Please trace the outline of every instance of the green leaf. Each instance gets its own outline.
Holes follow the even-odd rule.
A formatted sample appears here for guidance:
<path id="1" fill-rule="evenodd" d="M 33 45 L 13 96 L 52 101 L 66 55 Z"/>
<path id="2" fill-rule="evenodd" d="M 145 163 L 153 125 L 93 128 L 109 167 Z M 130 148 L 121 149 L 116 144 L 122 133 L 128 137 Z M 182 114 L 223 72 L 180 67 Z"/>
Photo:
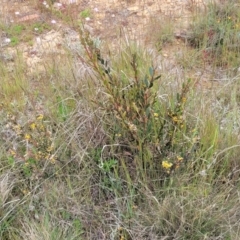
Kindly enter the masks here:
<path id="1" fill-rule="evenodd" d="M 148 88 L 149 86 L 149 82 L 146 75 L 144 81 L 146 87 Z"/>
<path id="2" fill-rule="evenodd" d="M 149 73 L 151 77 L 154 75 L 154 70 L 151 66 L 149 69 Z"/>
<path id="3" fill-rule="evenodd" d="M 161 76 L 161 75 L 158 76 L 153 79 L 156 80 L 162 77 Z"/>
<path id="4" fill-rule="evenodd" d="M 180 99 L 180 95 L 181 94 L 177 93 L 177 98 L 178 102 Z"/>
<path id="5" fill-rule="evenodd" d="M 7 158 L 8 162 L 11 167 L 13 167 L 15 162 L 14 158 L 11 156 Z"/>
<path id="6" fill-rule="evenodd" d="M 145 112 L 147 117 L 149 117 L 149 116 L 151 112 L 150 111 L 150 107 L 147 107 Z"/>

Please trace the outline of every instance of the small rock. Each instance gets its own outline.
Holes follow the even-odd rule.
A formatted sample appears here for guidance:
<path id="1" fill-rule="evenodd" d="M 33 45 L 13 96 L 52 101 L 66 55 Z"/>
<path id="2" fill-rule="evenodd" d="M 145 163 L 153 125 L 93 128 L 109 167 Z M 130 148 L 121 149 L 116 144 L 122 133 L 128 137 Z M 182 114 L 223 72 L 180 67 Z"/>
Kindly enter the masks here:
<path id="1" fill-rule="evenodd" d="M 128 7 L 127 10 L 131 11 L 136 12 L 140 9 L 139 8 L 138 6 L 130 6 L 132 7 Z"/>
<path id="2" fill-rule="evenodd" d="M 77 2 L 77 0 L 61 0 L 60 2 L 64 4 L 72 4 Z"/>
<path id="3" fill-rule="evenodd" d="M 36 42 L 37 44 L 41 44 L 41 38 L 40 37 L 36 37 Z"/>
<path id="4" fill-rule="evenodd" d="M 5 38 L 4 41 L 6 43 L 10 43 L 11 41 L 11 39 L 9 38 Z"/>
<path id="5" fill-rule="evenodd" d="M 63 3 L 55 2 L 53 5 L 54 8 L 59 10 L 60 9 L 61 9 L 63 5 L 61 4 Z"/>

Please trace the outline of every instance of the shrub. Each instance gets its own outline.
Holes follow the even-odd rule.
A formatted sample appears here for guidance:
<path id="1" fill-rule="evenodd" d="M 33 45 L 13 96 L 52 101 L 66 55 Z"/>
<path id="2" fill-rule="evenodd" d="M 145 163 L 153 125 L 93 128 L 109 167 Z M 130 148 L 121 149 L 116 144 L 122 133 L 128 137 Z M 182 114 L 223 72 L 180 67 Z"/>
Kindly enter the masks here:
<path id="1" fill-rule="evenodd" d="M 238 59 L 240 38 L 239 33 L 240 33 L 239 10 L 235 2 L 227 1 L 226 3 L 222 4 L 211 3 L 209 6 L 208 11 L 202 15 L 198 15 L 191 25 L 190 32 L 188 40 L 189 44 L 193 46 L 202 50 L 202 56 L 203 60 L 215 65 L 220 66 L 235 67 L 239 65 L 239 57 Z"/>
<path id="2" fill-rule="evenodd" d="M 161 179 L 171 174 L 185 162 L 188 154 L 194 149 L 197 142 L 192 142 L 191 124 L 188 124 L 184 114 L 185 106 L 191 86 L 190 79 L 183 83 L 179 92 L 168 96 L 168 101 L 164 101 L 158 98 L 157 83 L 161 88 L 161 76 L 158 72 L 147 53 L 136 47 L 128 45 L 117 60 L 116 65 L 112 59 L 110 67 L 110 62 L 104 59 L 99 48 L 97 48 L 93 40 L 88 33 L 81 30 L 81 42 L 85 49 L 88 58 L 88 62 L 96 72 L 97 78 L 101 83 L 102 87 L 102 100 L 97 99 L 96 103 L 102 110 L 104 114 L 104 128 L 108 137 L 108 155 L 104 150 L 100 160 L 102 167 L 108 159 L 117 159 L 119 174 L 130 183 L 138 181 L 142 181 L 145 183 L 154 179 Z"/>

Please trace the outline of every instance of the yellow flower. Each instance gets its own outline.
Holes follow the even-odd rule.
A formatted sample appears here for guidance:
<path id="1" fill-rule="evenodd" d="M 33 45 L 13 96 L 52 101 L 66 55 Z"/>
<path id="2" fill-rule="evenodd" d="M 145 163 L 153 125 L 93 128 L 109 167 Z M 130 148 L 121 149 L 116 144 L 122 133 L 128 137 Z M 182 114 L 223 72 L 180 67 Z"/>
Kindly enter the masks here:
<path id="1" fill-rule="evenodd" d="M 26 195 L 30 193 L 28 190 L 24 189 L 22 190 L 21 190 L 24 195 Z"/>
<path id="2" fill-rule="evenodd" d="M 35 156 L 37 160 L 41 160 L 45 157 L 44 153 L 43 153 L 40 151 L 38 151 Z"/>
<path id="3" fill-rule="evenodd" d="M 178 120 L 178 118 L 179 117 L 176 116 L 172 117 L 173 122 L 176 122 L 177 124 Z"/>
<path id="4" fill-rule="evenodd" d="M 237 29 L 239 25 L 237 24 L 235 24 L 235 28 Z"/>
<path id="5" fill-rule="evenodd" d="M 26 139 L 24 140 L 28 140 L 32 137 L 28 134 L 25 134 L 24 138 Z"/>
<path id="6" fill-rule="evenodd" d="M 155 120 L 158 120 L 159 116 L 159 114 L 158 113 L 154 113 L 153 115 Z"/>
<path id="7" fill-rule="evenodd" d="M 37 120 L 42 120 L 43 118 L 43 114 L 40 114 L 37 118 Z"/>
<path id="8" fill-rule="evenodd" d="M 183 157 L 179 156 L 177 156 L 177 160 L 178 162 L 182 162 L 183 161 Z"/>
<path id="9" fill-rule="evenodd" d="M 47 152 L 51 152 L 53 149 L 53 145 L 52 145 L 47 148 Z"/>
<path id="10" fill-rule="evenodd" d="M 10 154 L 14 157 L 16 156 L 16 152 L 14 150 L 10 150 Z"/>
<path id="11" fill-rule="evenodd" d="M 166 169 L 170 169 L 171 168 L 173 164 L 167 161 L 162 161 L 162 167 Z"/>
<path id="12" fill-rule="evenodd" d="M 187 99 L 185 98 L 187 97 L 183 97 L 182 99 L 182 103 L 185 103 Z"/>
<path id="13" fill-rule="evenodd" d="M 36 124 L 35 123 L 31 123 L 30 127 L 32 131 L 33 130 L 36 128 Z"/>

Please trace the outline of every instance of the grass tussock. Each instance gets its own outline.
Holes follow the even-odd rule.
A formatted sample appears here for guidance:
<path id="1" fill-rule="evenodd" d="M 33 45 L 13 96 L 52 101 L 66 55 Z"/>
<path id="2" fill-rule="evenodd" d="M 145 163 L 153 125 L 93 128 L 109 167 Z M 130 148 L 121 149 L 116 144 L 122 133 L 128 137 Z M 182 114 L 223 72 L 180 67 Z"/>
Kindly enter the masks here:
<path id="1" fill-rule="evenodd" d="M 79 26 L 79 44 L 81 51 L 68 50 L 61 60 L 53 58 L 44 63 L 45 72 L 31 74 L 31 81 L 23 60 L 14 64 L 14 71 L 9 71 L 6 63 L 1 63 L 2 80 L 0 84 L 1 91 L 0 120 L 0 240 L 39 239 L 112 239 L 117 240 L 154 239 L 239 239 L 240 235 L 239 179 L 240 165 L 238 157 L 240 152 L 239 135 L 239 74 L 225 80 L 223 84 L 212 90 L 198 89 L 199 81 L 189 77 L 183 72 L 181 79 L 164 68 L 163 59 L 155 56 L 159 54 L 159 40 L 163 49 L 170 40 L 164 36 L 156 36 L 156 44 L 155 53 L 148 51 L 147 47 L 132 41 L 120 42 L 118 49 L 107 54 L 100 42 L 89 34 L 83 27 Z M 236 3 L 231 2 L 227 7 L 227 14 L 224 6 L 210 6 L 208 11 L 211 21 L 199 16 L 198 21 L 194 26 L 194 37 L 188 41 L 197 49 L 189 49 L 191 54 L 183 55 L 180 61 L 176 56 L 176 63 L 182 71 L 195 70 L 203 49 L 211 48 L 215 55 L 210 56 L 214 59 L 209 67 L 216 68 L 215 60 L 227 63 L 225 67 L 233 64 L 231 59 L 222 58 L 232 51 L 228 44 L 238 43 L 231 36 L 238 19 L 234 7 Z M 219 34 L 214 45 L 208 34 L 210 27 L 215 34 Z M 216 16 L 226 23 L 214 26 Z M 190 61 L 191 55 L 196 61 Z M 223 29 L 227 25 L 229 31 Z M 176 40 L 171 38 L 172 43 Z"/>
<path id="2" fill-rule="evenodd" d="M 238 7 L 239 3 L 238 1 L 230 1 L 220 4 L 212 3 L 208 6 L 208 10 L 204 13 L 197 15 L 190 28 L 190 33 L 188 40 L 189 44 L 193 46 L 202 50 L 202 57 L 205 62 L 208 62 L 217 66 L 224 66 L 230 68 L 236 68 L 239 64 L 238 60 L 239 50 L 239 11 Z"/>

